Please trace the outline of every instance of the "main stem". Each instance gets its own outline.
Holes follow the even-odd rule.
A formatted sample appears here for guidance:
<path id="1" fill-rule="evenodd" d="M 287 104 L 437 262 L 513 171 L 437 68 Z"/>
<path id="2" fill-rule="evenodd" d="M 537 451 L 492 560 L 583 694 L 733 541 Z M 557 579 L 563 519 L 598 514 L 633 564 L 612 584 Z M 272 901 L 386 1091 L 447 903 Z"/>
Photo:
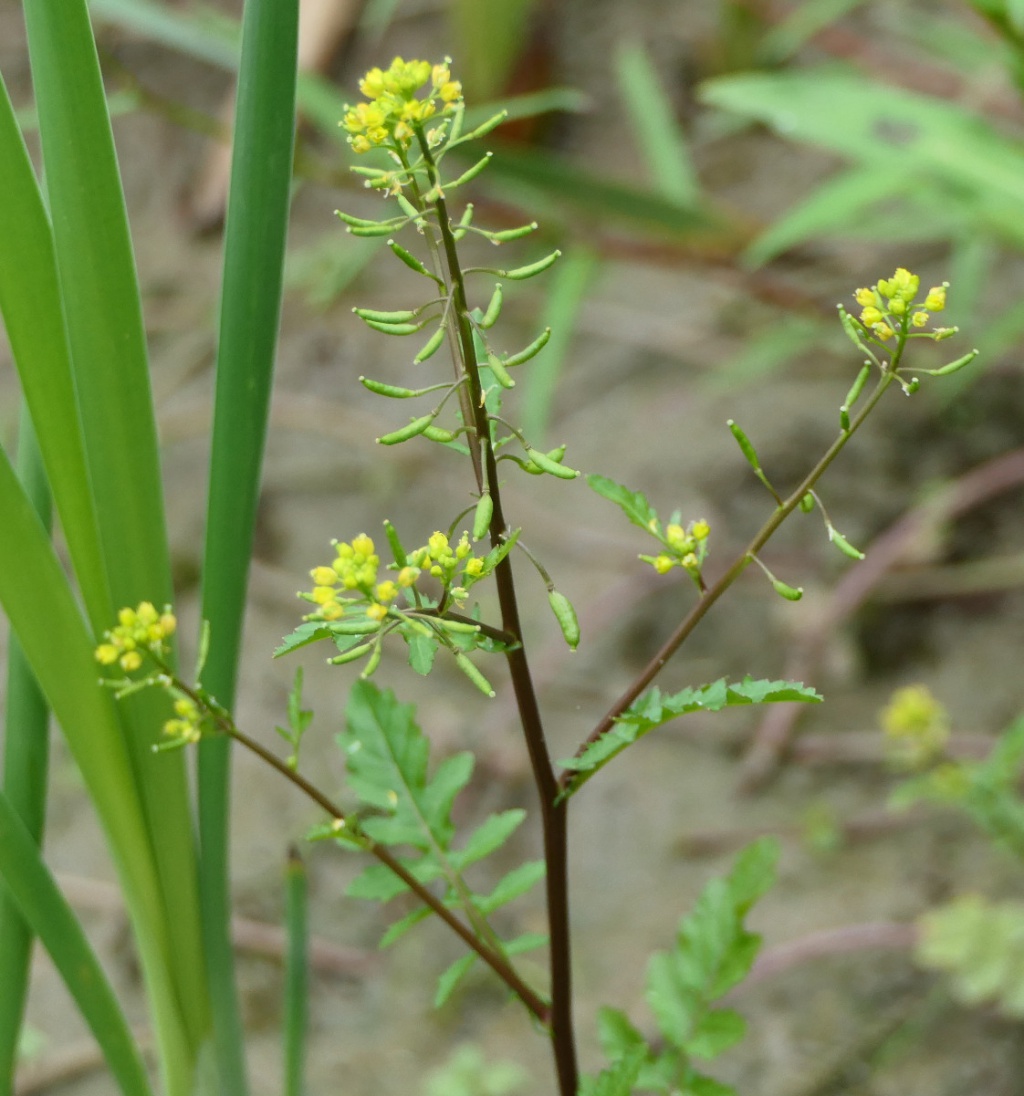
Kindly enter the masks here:
<path id="1" fill-rule="evenodd" d="M 579 1082 L 572 1007 L 572 975 L 568 885 L 567 800 L 558 801 L 558 783 L 549 754 L 537 697 L 526 653 L 511 562 L 507 555 L 494 570 L 504 631 L 516 640 L 506 655 L 520 720 L 540 801 L 546 881 L 551 997 L 550 1030 L 560 1096 L 576 1096 Z M 436 165 L 427 141 L 420 132 L 420 145 L 432 186 L 438 195 L 434 203 L 448 274 L 458 344 L 468 380 L 475 438 L 475 452 L 481 455 L 485 481 L 493 502 L 490 536 L 492 547 L 500 546 L 508 532 L 502 506 L 496 459 L 493 449 L 476 356 L 463 275 Z"/>

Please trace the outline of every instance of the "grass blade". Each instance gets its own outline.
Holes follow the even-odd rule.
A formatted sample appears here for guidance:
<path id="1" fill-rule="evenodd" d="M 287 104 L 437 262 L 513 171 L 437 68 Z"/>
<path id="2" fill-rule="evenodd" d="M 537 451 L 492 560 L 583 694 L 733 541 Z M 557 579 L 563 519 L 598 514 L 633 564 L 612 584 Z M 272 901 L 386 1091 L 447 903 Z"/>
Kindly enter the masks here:
<path id="1" fill-rule="evenodd" d="M 48 737 L 48 708 L 15 635 L 9 638 L 3 769 L 3 795 L 24 825 L 27 838 L 41 845 L 45 818 L 49 754 Z M 5 990 L 0 995 L 0 1090 L 13 1082 L 26 995 L 33 933 L 7 889 L 0 888 L 0 984 Z M 51 500 L 39 450 L 28 413 L 23 407 L 19 432 L 18 470 L 27 494 L 45 529 L 50 530 Z"/>
<path id="2" fill-rule="evenodd" d="M 77 918 L 67 903 L 42 859 L 34 839 L 7 797 L 0 793 L 0 873 L 23 918 L 32 925 L 51 957 L 81 1013 L 95 1036 L 120 1090 L 126 1096 L 153 1096 L 146 1070 L 118 1002 Z"/>
<path id="3" fill-rule="evenodd" d="M 211 645 L 203 682 L 228 707 L 233 703 L 270 396 L 279 317 L 294 139 L 298 16 L 296 0 L 247 0 L 244 11 L 232 172 L 225 228 L 225 253 L 202 594 L 202 617 L 210 625 Z M 229 933 L 230 901 L 228 863 L 229 759 L 227 741 L 209 740 L 201 744 L 199 754 L 199 812 L 204 929 L 215 1014 L 215 1040 L 224 1096 L 246 1092 L 242 1032 L 234 983 L 234 967 Z"/>
<path id="4" fill-rule="evenodd" d="M 304 1096 L 305 1053 L 308 1024 L 308 922 L 307 907 L 308 895 L 306 867 L 297 849 L 293 847 L 289 851 L 286 873 L 286 925 L 288 944 L 285 981 L 284 1023 L 283 1027 L 285 1070 L 283 1096 Z"/>

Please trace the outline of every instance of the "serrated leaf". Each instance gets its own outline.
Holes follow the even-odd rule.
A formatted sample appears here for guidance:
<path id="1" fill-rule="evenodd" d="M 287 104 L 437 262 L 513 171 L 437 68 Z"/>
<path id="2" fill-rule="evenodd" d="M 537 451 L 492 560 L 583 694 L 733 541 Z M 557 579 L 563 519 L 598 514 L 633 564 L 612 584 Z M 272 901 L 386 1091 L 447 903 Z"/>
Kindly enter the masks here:
<path id="1" fill-rule="evenodd" d="M 450 861 L 460 871 L 491 854 L 505 843 L 526 817 L 526 810 L 516 808 L 490 815 L 469 837 L 462 849 L 451 853 Z"/>
<path id="2" fill-rule="evenodd" d="M 410 629 L 402 629 L 402 634 L 409 648 L 409 654 L 408 661 L 411 668 L 417 673 L 426 677 L 431 671 L 439 645 L 436 639 L 421 634 Z"/>
<path id="3" fill-rule="evenodd" d="M 509 955 L 516 955 L 547 946 L 549 938 L 546 933 L 530 933 L 522 934 L 502 944 L 503 950 Z"/>
<path id="4" fill-rule="evenodd" d="M 330 636 L 331 632 L 326 623 L 319 621 L 308 621 L 301 624 L 291 633 L 283 639 L 281 644 L 274 651 L 272 656 L 276 658 L 295 650 Z"/>
<path id="5" fill-rule="evenodd" d="M 633 524 L 643 529 L 647 532 L 651 532 L 651 522 L 657 523 L 657 514 L 643 493 L 633 491 L 605 477 L 595 474 L 590 474 L 585 477 L 588 485 L 598 494 L 619 506 Z"/>
<path id="6" fill-rule="evenodd" d="M 682 1096 L 737 1096 L 736 1090 L 731 1086 L 691 1070 L 687 1077 L 682 1090 Z"/>
<path id="7" fill-rule="evenodd" d="M 823 699 L 814 689 L 796 682 L 755 680 L 747 676 L 742 682 L 727 683 L 724 678 L 705 686 L 689 687 L 674 695 L 664 696 L 658 687 L 648 690 L 621 715 L 613 728 L 583 751 L 578 757 L 561 760 L 560 765 L 577 773 L 591 775 L 627 747 L 654 729 L 682 716 L 698 711 L 717 711 L 726 707 L 779 702 L 795 702 L 816 703 Z"/>
<path id="8" fill-rule="evenodd" d="M 519 865 L 506 874 L 488 896 L 475 896 L 474 904 L 485 916 L 489 915 L 495 910 L 527 892 L 545 877 L 545 861 L 528 861 Z"/>
<path id="9" fill-rule="evenodd" d="M 338 738 L 345 753 L 350 785 L 363 803 L 387 812 L 401 829 L 403 842 L 408 840 L 423 849 L 448 849 L 454 830 L 450 815 L 452 800 L 470 779 L 474 758 L 467 752 L 448 758 L 437 767 L 433 779 L 427 780 L 429 741 L 415 722 L 413 706 L 400 704 L 390 691 L 381 691 L 368 681 L 359 681 L 353 686 L 346 713 L 346 730 Z"/>
<path id="10" fill-rule="evenodd" d="M 598 1033 L 602 1048 L 607 1058 L 613 1061 L 622 1057 L 628 1052 L 641 1046 L 646 1054 L 648 1048 L 646 1041 L 622 1010 L 602 1005 L 597 1014 Z"/>
<path id="11" fill-rule="evenodd" d="M 368 866 L 348 886 L 345 892 L 348 896 L 383 902 L 387 902 L 406 891 L 407 887 L 403 880 L 383 864 L 375 863 Z M 423 883 L 429 883 L 443 874 L 441 867 L 435 862 L 420 858 L 416 859 L 404 858 L 401 862 L 417 880 Z"/>
<path id="12" fill-rule="evenodd" d="M 463 977 L 467 974 L 477 957 L 475 952 L 471 952 L 452 963 L 439 977 L 434 999 L 434 1007 L 439 1008 L 448 1000 Z"/>
<path id="13" fill-rule="evenodd" d="M 645 1054 L 644 1049 L 636 1048 L 626 1053 L 611 1065 L 595 1076 L 585 1076 L 580 1079 L 579 1096 L 630 1096 L 638 1079 Z"/>
<path id="14" fill-rule="evenodd" d="M 729 875 L 713 879 L 703 890 L 690 914 L 681 920 L 674 949 L 654 954 L 649 962 L 646 997 L 660 1029 L 668 1043 L 689 1055 L 711 1058 L 742 1037 L 742 1019 L 726 1010 L 713 1010 L 711 1006 L 747 975 L 758 950 L 759 938 L 747 930 L 742 921 L 753 903 L 770 885 L 779 847 L 772 839 L 761 839 L 742 852 Z"/>

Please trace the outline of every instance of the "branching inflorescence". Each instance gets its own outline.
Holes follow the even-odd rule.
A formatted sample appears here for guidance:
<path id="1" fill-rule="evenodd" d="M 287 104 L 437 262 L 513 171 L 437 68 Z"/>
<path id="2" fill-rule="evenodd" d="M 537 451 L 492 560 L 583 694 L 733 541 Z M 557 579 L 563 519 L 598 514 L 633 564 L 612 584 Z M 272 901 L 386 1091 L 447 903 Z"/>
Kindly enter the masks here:
<path id="1" fill-rule="evenodd" d="M 413 387 L 360 377 L 366 389 L 392 401 L 430 399 L 432 406 L 377 439 L 383 446 L 431 441 L 469 459 L 477 502 L 416 547 L 407 548 L 391 521 L 383 522 L 387 553 L 366 532 L 333 544 L 334 558 L 311 569 L 312 587 L 298 595 L 313 607 L 275 653 L 282 655 L 323 640 L 336 647 L 331 664 L 360 663 L 342 737 L 354 806 L 344 810 L 298 773 L 299 745 L 312 717 L 300 704 L 301 675 L 297 675 L 286 729 L 277 728 L 293 749 L 285 762 L 243 732 L 201 684 L 202 650 L 193 685 L 172 672 L 169 655 L 175 617 L 148 604 L 125 610 L 96 653 L 99 661 L 128 675 L 112 683 L 122 694 L 153 684 L 169 690 L 176 710 L 165 726 L 169 745 L 185 745 L 207 734 L 225 734 L 252 750 L 314 800 L 329 817 L 313 834 L 367 852 L 379 861 L 358 879 L 351 893 L 383 901 L 409 890 L 423 905 L 391 927 L 384 941 L 390 944 L 433 911 L 466 942 L 471 952 L 442 976 L 437 1000 L 445 1000 L 475 958 L 489 965 L 549 1033 L 561 1095 L 628 1096 L 634 1086 L 661 1091 L 730 1091 L 697 1073 L 693 1060 L 714 1056 L 742 1036 L 742 1019 L 712 1003 L 749 970 L 758 941 L 742 927 L 747 909 L 770 883 L 774 853 L 766 844 L 752 847 L 727 879 L 716 881 L 680 928 L 675 947 L 652 963 L 648 996 L 662 1037 L 653 1045 L 616 1009 L 601 1014 L 602 1041 L 612 1064 L 597 1077 L 580 1079 L 576 1062 L 569 937 L 567 811 L 570 798 L 591 776 L 641 736 L 688 712 L 759 703 L 822 699 L 801 683 L 722 680 L 666 695 L 651 685 L 713 604 L 752 562 L 763 569 L 778 594 L 794 601 L 803 592 L 771 574 L 758 553 L 790 513 L 820 511 L 830 542 L 853 559 L 863 555 L 835 529 L 815 488 L 822 475 L 893 383 L 910 395 L 920 383 L 902 364 L 911 338 L 946 339 L 956 328 L 927 328 L 946 303 L 946 285 L 933 287 L 919 303 L 919 279 L 904 269 L 855 294 L 859 316 L 839 307 L 840 321 L 865 362 L 839 410 L 839 430 L 831 446 L 793 490 L 783 494 L 770 480 L 751 440 L 735 421 L 728 425 L 742 453 L 773 500 L 773 510 L 742 553 L 714 578 L 705 574 L 711 530 L 703 518 L 661 520 L 645 495 L 598 474 L 586 477 L 590 488 L 619 507 L 656 545 L 638 557 L 664 576 L 680 568 L 697 587 L 693 607 L 571 757 L 556 765 L 550 758 L 520 620 L 511 556 L 518 549 L 537 570 L 564 640 L 574 650 L 581 639 L 576 611 L 503 514 L 499 468 L 573 481 L 580 473 L 565 464 L 565 446 L 541 451 L 510 421 L 501 401 L 516 384 L 513 373 L 541 352 L 551 333 L 545 329 L 516 354 L 496 352 L 489 333 L 500 318 L 504 283 L 538 276 L 558 259 L 559 251 L 512 268 L 462 267 L 458 244 L 470 232 L 498 245 L 531 234 L 536 224 L 496 232 L 474 225 L 471 204 L 455 218 L 448 197 L 487 167 L 489 153 L 453 179 L 442 179 L 444 156 L 498 126 L 501 113 L 465 134 L 463 94 L 448 65 L 396 59 L 387 70 L 373 69 L 359 85 L 366 101 L 347 109 L 342 123 L 354 152 L 383 155 L 384 165 L 354 169 L 399 209 L 380 221 L 338 213 L 351 234 L 384 237 L 400 263 L 430 283 L 428 301 L 396 312 L 356 307 L 355 313 L 369 328 L 391 336 L 426 335 L 412 361 L 417 369 L 448 345 L 453 371 L 449 378 Z M 475 891 L 465 871 L 502 845 L 525 816 L 522 810 L 501 812 L 456 844 L 450 805 L 472 774 L 468 753 L 428 766 L 429 740 L 415 723 L 412 710 L 366 680 L 378 669 L 384 643 L 394 636 L 405 642 L 413 669 L 428 674 L 440 650 L 487 696 L 496 692 L 472 656 L 502 655 L 507 665 L 539 797 L 544 859 L 520 865 L 488 892 Z M 501 938 L 490 916 L 543 878 L 547 894 L 548 934 Z M 530 986 L 514 966 L 518 952 L 547 944 L 550 980 L 546 994 Z M 494 582 L 501 620 L 486 621 L 471 592 L 484 581 Z M 472 307 L 466 285 L 471 275 L 487 275 L 486 299 Z M 426 253 L 420 258 L 393 238 L 411 227 Z M 939 377 L 973 361 L 974 352 L 935 370 L 918 370 Z"/>

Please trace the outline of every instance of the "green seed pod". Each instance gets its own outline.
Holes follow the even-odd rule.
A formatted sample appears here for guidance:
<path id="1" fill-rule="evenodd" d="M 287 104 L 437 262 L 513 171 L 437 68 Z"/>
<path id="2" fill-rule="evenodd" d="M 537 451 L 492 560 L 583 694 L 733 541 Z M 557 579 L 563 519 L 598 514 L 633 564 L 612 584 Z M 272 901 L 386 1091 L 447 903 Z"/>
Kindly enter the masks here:
<path id="1" fill-rule="evenodd" d="M 840 422 L 841 430 L 845 433 L 850 431 L 850 422 L 849 409 L 845 405 L 840 408 Z"/>
<path id="2" fill-rule="evenodd" d="M 577 470 L 571 469 L 559 463 L 551 458 L 545 453 L 540 452 L 527 446 L 526 451 L 530 460 L 543 471 L 559 478 L 569 480 L 577 478 L 581 473 Z"/>
<path id="3" fill-rule="evenodd" d="M 389 544 L 396 565 L 400 568 L 405 567 L 408 562 L 404 547 L 401 542 L 396 530 L 390 520 L 385 519 L 383 523 L 385 534 Z"/>
<path id="4" fill-rule="evenodd" d="M 870 363 L 865 363 L 856 378 L 847 395 L 843 405 L 848 411 L 854 405 L 859 398 L 870 375 L 871 369 Z"/>
<path id="5" fill-rule="evenodd" d="M 429 440 L 440 443 L 449 443 L 455 440 L 457 436 L 455 432 L 433 425 L 429 425 L 421 434 Z"/>
<path id="6" fill-rule="evenodd" d="M 495 379 L 501 387 L 509 389 L 515 386 L 515 382 L 508 373 L 503 362 L 494 352 L 487 351 L 487 363 Z"/>
<path id="7" fill-rule="evenodd" d="M 392 218 L 381 221 L 356 217 L 339 210 L 335 210 L 335 214 L 351 229 L 383 229 L 387 226 L 396 227 L 405 218 Z"/>
<path id="8" fill-rule="evenodd" d="M 360 383 L 370 391 L 389 398 L 410 398 L 419 396 L 433 389 L 417 390 L 391 385 L 361 376 L 359 378 Z"/>
<path id="9" fill-rule="evenodd" d="M 485 135 L 490 132 L 503 122 L 508 117 L 508 112 L 503 110 L 489 119 L 474 130 L 458 139 L 460 143 L 476 139 Z M 456 142 L 454 137 L 449 140 L 449 148 Z"/>
<path id="10" fill-rule="evenodd" d="M 841 324 L 845 332 L 853 344 L 864 353 L 871 355 L 871 352 L 865 344 L 861 335 L 861 330 L 857 323 L 845 308 L 840 303 L 837 307 Z"/>
<path id="11" fill-rule="evenodd" d="M 756 451 L 743 430 L 734 420 L 728 419 L 727 424 L 738 444 L 743 454 L 755 472 L 760 474 L 762 471 Z"/>
<path id="12" fill-rule="evenodd" d="M 493 513 L 493 499 L 488 490 L 480 495 L 475 511 L 473 529 L 473 539 L 478 541 L 484 538 L 488 533 Z"/>
<path id="13" fill-rule="evenodd" d="M 979 354 L 979 350 L 975 349 L 962 357 L 934 371 L 930 371 L 933 376 L 944 376 L 952 374 L 972 363 Z"/>
<path id="14" fill-rule="evenodd" d="M 799 505 L 802 512 L 809 513 L 814 509 L 815 504 L 815 500 L 812 494 L 808 493 L 802 497 Z"/>
<path id="15" fill-rule="evenodd" d="M 364 680 L 369 678 L 377 668 L 381 659 L 383 643 L 377 642 L 364 668 L 360 674 L 360 678 Z"/>
<path id="16" fill-rule="evenodd" d="M 399 444 L 423 433 L 432 422 L 435 414 L 432 412 L 413 420 L 406 426 L 376 439 L 379 444 L 388 445 Z"/>
<path id="17" fill-rule="evenodd" d="M 790 601 L 797 601 L 801 599 L 803 595 L 803 588 L 795 588 L 788 585 L 777 579 L 771 579 L 772 586 L 779 595 Z"/>
<path id="18" fill-rule="evenodd" d="M 843 554 L 853 559 L 862 560 L 865 558 L 865 554 L 853 546 L 840 534 L 833 528 L 829 528 L 829 535 L 830 539 Z"/>
<path id="19" fill-rule="evenodd" d="M 502 305 L 503 295 L 502 287 L 501 283 L 496 283 L 494 291 L 486 310 L 483 315 L 479 320 L 479 326 L 485 329 L 491 328 L 499 317 Z"/>
<path id="20" fill-rule="evenodd" d="M 515 354 L 507 357 L 504 361 L 505 366 L 509 368 L 517 366 L 529 360 L 538 354 L 549 341 L 551 334 L 551 328 L 547 327 L 535 340 L 522 350 Z"/>
<path id="21" fill-rule="evenodd" d="M 369 635 L 378 631 L 380 627 L 379 623 L 366 618 L 349 620 L 343 619 L 326 623 L 332 635 Z"/>
<path id="22" fill-rule="evenodd" d="M 386 223 L 375 226 L 355 227 L 350 225 L 345 229 L 349 234 L 361 238 L 381 237 L 391 235 L 394 231 L 396 226 L 391 223 Z"/>
<path id="23" fill-rule="evenodd" d="M 470 659 L 462 651 L 455 651 L 455 659 L 459 667 L 480 691 L 492 698 L 496 695 L 494 690 L 488 681 Z"/>
<path id="24" fill-rule="evenodd" d="M 440 347 L 444 340 L 446 332 L 446 325 L 442 322 L 414 358 L 414 364 L 419 364 L 429 359 Z"/>
<path id="25" fill-rule="evenodd" d="M 556 250 L 543 259 L 531 264 L 510 270 L 500 271 L 498 275 L 514 280 L 524 280 L 541 273 L 551 267 L 561 255 L 561 250 Z"/>
<path id="26" fill-rule="evenodd" d="M 546 455 L 555 462 L 561 464 L 564 458 L 567 446 L 563 444 L 553 449 L 548 451 Z"/>
<path id="27" fill-rule="evenodd" d="M 436 622 L 447 631 L 456 634 L 479 634 L 480 630 L 480 625 L 462 621 L 457 621 L 442 617 L 436 617 Z"/>
<path id="28" fill-rule="evenodd" d="M 368 642 L 349 649 L 339 655 L 327 660 L 328 664 L 335 665 L 340 665 L 356 661 L 373 648 L 374 643 Z"/>
<path id="29" fill-rule="evenodd" d="M 405 196 L 400 190 L 395 196 L 399 206 L 409 219 L 421 219 L 423 215 Z"/>
<path id="30" fill-rule="evenodd" d="M 531 222 L 531 223 L 510 229 L 494 231 L 490 230 L 477 230 L 486 238 L 497 244 L 521 238 L 526 236 L 537 230 L 538 226 L 537 222 Z"/>
<path id="31" fill-rule="evenodd" d="M 427 321 L 403 323 L 392 323 L 363 318 L 366 325 L 372 329 L 387 335 L 398 336 L 406 336 L 420 331 L 425 325 Z"/>
<path id="32" fill-rule="evenodd" d="M 448 134 L 447 143 L 451 144 L 459 140 L 461 135 L 464 119 L 465 107 L 464 103 L 459 102 L 454 108 L 449 116 L 451 120 L 450 128 Z"/>
<path id="33" fill-rule="evenodd" d="M 380 323 L 393 325 L 406 323 L 416 318 L 420 310 L 382 311 L 355 307 L 351 310 L 362 319 L 375 321 Z"/>
<path id="34" fill-rule="evenodd" d="M 551 590 L 548 595 L 549 603 L 561 629 L 563 637 L 572 651 L 576 650 L 580 641 L 580 629 L 576 613 L 570 601 L 562 594 L 556 590 Z"/>
<path id="35" fill-rule="evenodd" d="M 447 192 L 470 181 L 480 174 L 489 163 L 493 156 L 492 152 L 488 151 L 480 160 L 455 180 L 445 183 L 443 187 L 443 192 Z M 424 197 L 424 201 L 434 201 L 438 196 L 436 190 L 431 190 Z"/>
<path id="36" fill-rule="evenodd" d="M 424 264 L 407 250 L 393 240 L 389 240 L 388 245 L 394 254 L 407 266 L 412 270 L 427 277 L 441 284 L 438 278 L 426 268 Z"/>

